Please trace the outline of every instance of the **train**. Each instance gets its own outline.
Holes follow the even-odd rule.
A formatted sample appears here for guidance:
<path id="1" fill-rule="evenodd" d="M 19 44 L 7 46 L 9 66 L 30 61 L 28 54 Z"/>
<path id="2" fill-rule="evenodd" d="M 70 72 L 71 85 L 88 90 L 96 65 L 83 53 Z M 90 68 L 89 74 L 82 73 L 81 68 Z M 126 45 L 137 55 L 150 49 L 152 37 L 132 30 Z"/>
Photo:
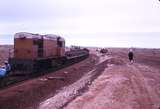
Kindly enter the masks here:
<path id="1" fill-rule="evenodd" d="M 60 67 L 64 65 L 78 62 L 88 57 L 89 55 L 89 50 L 85 48 L 76 48 L 69 51 L 67 51 L 65 50 L 66 46 L 65 45 L 65 39 L 62 37 L 57 35 L 49 34 L 43 35 L 30 33 L 24 32 L 19 32 L 14 35 L 14 56 L 10 58 L 9 59 L 8 61 L 11 67 L 11 73 L 18 73 L 16 72 L 27 74 L 40 72 L 45 70 L 55 68 Z"/>

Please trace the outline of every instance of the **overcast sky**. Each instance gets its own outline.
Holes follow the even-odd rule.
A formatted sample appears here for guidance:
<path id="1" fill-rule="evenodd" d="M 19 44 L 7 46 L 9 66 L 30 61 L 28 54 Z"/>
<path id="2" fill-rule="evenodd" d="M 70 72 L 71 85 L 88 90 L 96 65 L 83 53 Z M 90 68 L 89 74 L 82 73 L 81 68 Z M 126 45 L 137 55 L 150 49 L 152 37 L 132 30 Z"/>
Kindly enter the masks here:
<path id="1" fill-rule="evenodd" d="M 148 47 L 151 45 L 154 47 L 159 47 L 160 49 L 160 44 L 158 44 L 160 40 L 160 36 L 158 36 L 160 31 L 160 2 L 157 0 L 0 0 L 0 34 L 9 34 L 13 35 L 14 33 L 23 31 L 28 32 L 38 33 L 45 34 L 58 34 L 64 36 L 68 41 L 68 43 L 89 46 L 106 46 L 141 46 Z M 127 33 L 132 32 L 141 33 L 148 32 L 157 33 L 156 36 L 148 35 L 145 37 L 146 34 L 140 35 L 135 36 L 130 34 L 126 36 L 116 34 L 112 35 L 108 36 L 108 33 L 115 33 L 113 32 L 120 33 Z M 153 39 L 154 36 L 156 42 L 152 41 L 153 44 L 146 44 Z M 103 38 L 103 44 L 99 43 Z M 6 42 L 8 41 L 3 38 L 3 44 L 5 40 Z M 110 45 L 105 45 L 105 43 L 110 43 Z M 142 44 L 138 45 L 136 44 L 142 42 Z M 129 45 L 130 41 L 133 43 Z M 121 45 L 125 42 L 127 44 Z M 142 37 L 139 40 L 138 37 Z M 2 44 L 2 38 L 0 42 Z M 111 42 L 105 42 L 109 40 Z M 120 44 L 115 44 L 115 42 Z"/>

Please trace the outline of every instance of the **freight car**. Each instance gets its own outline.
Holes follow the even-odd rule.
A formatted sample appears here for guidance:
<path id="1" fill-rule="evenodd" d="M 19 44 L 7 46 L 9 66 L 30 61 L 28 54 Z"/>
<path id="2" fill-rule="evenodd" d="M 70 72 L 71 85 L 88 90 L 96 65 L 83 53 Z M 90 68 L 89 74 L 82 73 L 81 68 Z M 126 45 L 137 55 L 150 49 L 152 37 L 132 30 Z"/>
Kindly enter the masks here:
<path id="1" fill-rule="evenodd" d="M 23 32 L 19 32 L 21 33 L 16 33 L 14 37 L 14 56 L 8 60 L 10 64 L 12 69 L 12 73 L 14 73 L 18 71 L 20 71 L 20 73 L 33 73 L 56 67 L 59 67 L 63 65 L 77 62 L 89 56 L 89 51 L 85 49 L 73 50 L 65 52 L 65 42 L 64 38 L 60 37 L 60 36 L 48 34 L 49 35 L 42 35 L 29 33 Z"/>

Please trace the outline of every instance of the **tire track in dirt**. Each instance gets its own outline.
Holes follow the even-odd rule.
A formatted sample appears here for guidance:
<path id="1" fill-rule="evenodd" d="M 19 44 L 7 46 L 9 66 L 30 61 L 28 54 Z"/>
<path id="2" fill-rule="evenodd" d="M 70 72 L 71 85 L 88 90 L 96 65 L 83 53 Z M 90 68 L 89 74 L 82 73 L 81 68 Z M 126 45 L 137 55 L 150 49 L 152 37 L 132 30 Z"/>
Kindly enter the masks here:
<path id="1" fill-rule="evenodd" d="M 101 76 L 96 79 L 90 87 L 89 91 L 85 93 L 81 96 L 79 97 L 67 106 L 66 109 L 117 109 L 119 106 L 124 107 L 126 106 L 122 106 L 121 103 L 124 102 L 124 98 L 127 98 L 127 94 L 125 93 L 130 93 L 130 89 L 128 89 L 127 90 L 126 85 L 130 84 L 128 83 L 128 79 L 119 74 L 119 72 L 117 72 L 118 67 L 115 67 L 107 69 L 103 72 Z M 122 104 L 125 105 L 125 104 L 126 103 Z M 125 85 L 120 85 L 123 84 Z M 115 104 L 116 103 L 118 104 Z"/>
<path id="2" fill-rule="evenodd" d="M 158 95 L 156 94 L 156 90 L 153 90 L 153 85 L 152 87 L 148 85 L 147 79 L 150 79 L 142 75 L 146 73 L 145 70 L 149 71 L 149 69 L 145 69 L 150 66 L 144 65 L 146 66 L 139 64 L 135 63 L 133 64 L 126 64 L 120 65 L 118 64 L 113 66 L 106 69 L 102 73 L 92 84 L 89 88 L 89 90 L 82 95 L 76 98 L 65 107 L 65 109 L 119 109 L 117 108 L 126 109 L 159 109 L 159 105 L 160 100 Z"/>
<path id="3" fill-rule="evenodd" d="M 147 80 L 151 78 L 149 78 L 145 77 L 144 74 L 145 73 L 147 72 L 152 73 L 154 72 L 155 68 L 152 68 L 148 66 L 147 65 L 135 64 L 133 65 L 129 65 L 129 67 L 131 70 L 132 68 L 131 73 L 133 73 L 134 79 L 132 76 L 132 81 L 134 81 L 133 83 L 135 82 L 138 88 L 134 88 L 133 90 L 137 90 L 139 92 L 135 93 L 137 94 L 137 97 L 139 101 L 140 105 L 142 109 L 158 109 L 159 106 L 160 108 L 160 100 L 157 94 L 156 93 L 154 86 L 151 87 L 148 82 Z M 152 72 L 148 72 L 151 70 L 152 69 Z M 136 87 L 135 85 L 134 83 L 134 87 Z"/>
<path id="4" fill-rule="evenodd" d="M 150 109 L 152 108 L 151 103 L 152 105 L 150 97 L 148 93 L 148 91 L 145 84 L 143 75 L 141 74 L 142 72 L 137 68 L 138 67 L 134 65 L 130 65 L 129 64 L 128 69 L 130 69 L 130 73 L 132 73 L 131 79 L 133 87 L 134 94 L 135 92 L 136 100 L 137 100 L 139 105 L 140 105 L 140 109 Z"/>

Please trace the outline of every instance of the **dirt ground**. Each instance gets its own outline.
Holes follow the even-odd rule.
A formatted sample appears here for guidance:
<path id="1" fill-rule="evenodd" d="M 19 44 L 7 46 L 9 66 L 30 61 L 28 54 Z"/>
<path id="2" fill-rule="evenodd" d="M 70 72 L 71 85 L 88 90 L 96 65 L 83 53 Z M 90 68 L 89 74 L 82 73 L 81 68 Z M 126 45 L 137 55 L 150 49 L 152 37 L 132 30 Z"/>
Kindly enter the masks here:
<path id="1" fill-rule="evenodd" d="M 11 45 L 0 45 L 0 65 L 3 65 L 4 64 L 4 60 L 5 62 L 8 58 L 13 56 L 13 46 Z"/>
<path id="2" fill-rule="evenodd" d="M 160 49 L 134 49 L 135 59 L 133 64 L 128 61 L 127 55 L 128 49 L 108 48 L 109 52 L 105 55 L 101 54 L 94 49 L 90 47 L 91 53 L 89 58 L 81 62 L 55 72 L 46 75 L 41 77 L 36 78 L 20 83 L 8 88 L 0 90 L 0 109 L 159 109 L 160 107 Z M 59 77 L 56 79 L 52 77 Z"/>
<path id="3" fill-rule="evenodd" d="M 114 61 L 117 62 L 119 61 L 120 63 L 116 65 L 115 63 L 111 64 L 108 61 L 108 63 L 110 67 L 106 68 L 98 78 L 89 86 L 89 90 L 87 91 L 82 95 L 78 97 L 68 104 L 65 108 L 66 109 L 159 109 L 160 105 L 160 72 L 160 64 L 159 51 L 157 50 L 147 50 L 143 49 L 139 50 L 135 50 L 135 59 L 136 57 L 135 63 L 132 64 L 128 62 L 127 57 L 127 50 L 125 49 L 114 49 L 116 50 L 111 49 L 110 54 Z M 111 60 L 112 63 L 112 59 L 108 59 Z"/>

